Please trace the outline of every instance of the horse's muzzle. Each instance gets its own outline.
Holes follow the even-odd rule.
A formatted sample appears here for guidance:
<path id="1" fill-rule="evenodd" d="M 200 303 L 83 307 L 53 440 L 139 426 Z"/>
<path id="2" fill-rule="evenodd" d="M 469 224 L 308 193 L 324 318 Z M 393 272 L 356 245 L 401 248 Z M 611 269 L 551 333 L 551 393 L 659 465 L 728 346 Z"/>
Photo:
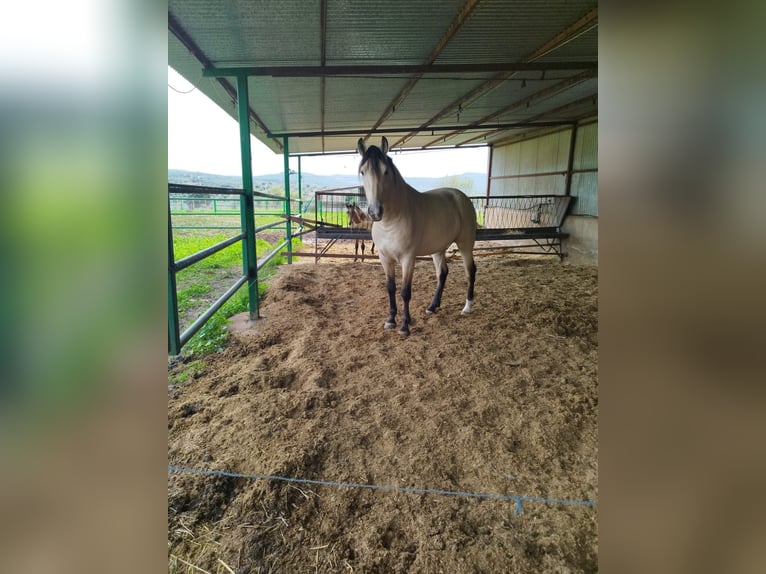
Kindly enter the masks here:
<path id="1" fill-rule="evenodd" d="M 381 221 L 383 213 L 383 208 L 381 204 L 377 203 L 369 204 L 367 211 L 368 215 L 372 221 Z"/>

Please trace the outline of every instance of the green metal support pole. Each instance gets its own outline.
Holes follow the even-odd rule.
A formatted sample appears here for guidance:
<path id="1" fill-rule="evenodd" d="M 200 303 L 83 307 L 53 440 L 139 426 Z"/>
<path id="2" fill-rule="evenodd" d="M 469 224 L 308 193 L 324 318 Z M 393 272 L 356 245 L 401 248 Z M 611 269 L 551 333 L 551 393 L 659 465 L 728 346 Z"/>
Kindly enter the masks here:
<path id="1" fill-rule="evenodd" d="M 303 219 L 303 211 L 302 188 L 302 177 L 301 160 L 301 156 L 298 156 L 298 202 L 299 216 Z M 303 227 L 302 223 L 299 227 L 299 231 L 302 235 Z"/>
<path id="2" fill-rule="evenodd" d="M 246 235 L 243 241 L 243 274 L 247 277 L 248 299 L 249 312 L 251 321 L 259 318 L 258 283 L 253 194 L 253 183 L 251 158 L 249 109 L 248 78 L 243 74 L 237 76 L 237 99 L 243 187 L 244 192 L 240 200 L 241 229 Z"/>
<path id="3" fill-rule="evenodd" d="M 287 260 L 288 264 L 292 264 L 292 233 L 291 222 L 290 179 L 289 156 L 288 138 L 284 136 L 283 141 L 284 174 L 285 196 L 286 233 L 287 249 Z"/>
<path id="4" fill-rule="evenodd" d="M 302 181 L 301 156 L 298 156 L 298 175 L 297 173 L 298 181 L 298 197 L 299 213 L 302 217 L 303 213 L 302 188 Z"/>
<path id="5" fill-rule="evenodd" d="M 173 239 L 170 208 L 170 200 L 168 203 L 168 354 L 174 356 L 180 354 L 181 350 L 178 310 L 176 278 L 174 266 L 174 258 Z"/>

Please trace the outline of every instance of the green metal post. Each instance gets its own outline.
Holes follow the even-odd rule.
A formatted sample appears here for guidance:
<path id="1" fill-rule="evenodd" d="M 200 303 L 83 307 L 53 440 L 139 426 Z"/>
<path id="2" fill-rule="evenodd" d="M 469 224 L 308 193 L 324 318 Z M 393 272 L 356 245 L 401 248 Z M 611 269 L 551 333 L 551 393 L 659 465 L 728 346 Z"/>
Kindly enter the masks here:
<path id="1" fill-rule="evenodd" d="M 284 179 L 285 189 L 285 204 L 286 226 L 287 256 L 288 265 L 292 263 L 292 234 L 291 221 L 290 182 L 289 155 L 288 138 L 283 136 Z"/>
<path id="2" fill-rule="evenodd" d="M 303 219 L 303 211 L 302 188 L 302 181 L 301 160 L 301 156 L 298 156 L 298 172 L 297 176 L 298 180 L 298 198 L 299 216 Z M 301 223 L 299 227 L 299 231 L 302 235 L 303 230 L 303 226 Z"/>
<path id="3" fill-rule="evenodd" d="M 302 177 L 301 160 L 302 158 L 299 154 L 298 159 L 298 171 L 297 175 L 298 181 L 298 200 L 299 210 L 301 217 L 303 214 L 302 188 Z"/>
<path id="4" fill-rule="evenodd" d="M 237 75 L 237 99 L 241 154 L 242 176 L 244 193 L 240 200 L 241 229 L 247 235 L 243 240 L 243 273 L 247 278 L 249 314 L 251 320 L 259 318 L 258 283 L 253 194 L 253 183 L 251 158 L 249 110 L 248 79 L 246 75 Z"/>
<path id="5" fill-rule="evenodd" d="M 174 255 L 171 217 L 170 200 L 168 203 L 168 354 L 175 356 L 181 353 L 180 332 L 179 327 L 176 276 L 174 266 Z"/>

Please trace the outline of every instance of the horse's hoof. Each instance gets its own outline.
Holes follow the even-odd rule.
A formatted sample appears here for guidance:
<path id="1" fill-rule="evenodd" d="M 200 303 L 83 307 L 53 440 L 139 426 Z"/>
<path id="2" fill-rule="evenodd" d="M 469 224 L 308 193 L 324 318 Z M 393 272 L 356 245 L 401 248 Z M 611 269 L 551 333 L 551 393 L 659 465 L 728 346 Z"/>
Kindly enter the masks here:
<path id="1" fill-rule="evenodd" d="M 473 301 L 469 301 L 467 300 L 463 309 L 460 313 L 464 315 L 468 314 L 472 312 Z"/>
<path id="2" fill-rule="evenodd" d="M 384 325 L 384 329 L 390 329 L 395 327 L 396 326 L 395 323 L 391 322 L 386 322 Z"/>
<path id="3" fill-rule="evenodd" d="M 399 328 L 398 334 L 404 336 L 408 336 L 410 335 L 410 331 L 408 327 L 404 327 L 400 329 Z"/>
<path id="4" fill-rule="evenodd" d="M 434 309 L 429 308 L 427 309 L 426 310 L 426 315 L 430 315 L 428 316 L 435 314 L 436 310 Z"/>

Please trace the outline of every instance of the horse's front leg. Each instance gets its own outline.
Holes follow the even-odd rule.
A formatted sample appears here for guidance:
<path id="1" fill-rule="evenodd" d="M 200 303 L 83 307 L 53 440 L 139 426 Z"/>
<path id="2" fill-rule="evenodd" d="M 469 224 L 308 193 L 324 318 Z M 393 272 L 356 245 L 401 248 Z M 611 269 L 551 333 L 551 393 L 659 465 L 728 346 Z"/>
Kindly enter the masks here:
<path id="1" fill-rule="evenodd" d="M 389 314 L 384 326 L 385 329 L 394 328 L 397 314 L 396 293 L 395 270 L 395 260 L 385 257 L 379 253 L 379 257 L 386 276 L 386 284 L 389 300 Z"/>
<path id="2" fill-rule="evenodd" d="M 401 326 L 398 333 L 405 336 L 410 334 L 409 325 L 411 321 L 409 306 L 411 298 L 412 281 L 414 273 L 414 268 L 415 258 L 414 257 L 406 258 L 401 260 L 402 272 L 402 282 L 401 295 L 403 303 L 403 318 Z"/>

